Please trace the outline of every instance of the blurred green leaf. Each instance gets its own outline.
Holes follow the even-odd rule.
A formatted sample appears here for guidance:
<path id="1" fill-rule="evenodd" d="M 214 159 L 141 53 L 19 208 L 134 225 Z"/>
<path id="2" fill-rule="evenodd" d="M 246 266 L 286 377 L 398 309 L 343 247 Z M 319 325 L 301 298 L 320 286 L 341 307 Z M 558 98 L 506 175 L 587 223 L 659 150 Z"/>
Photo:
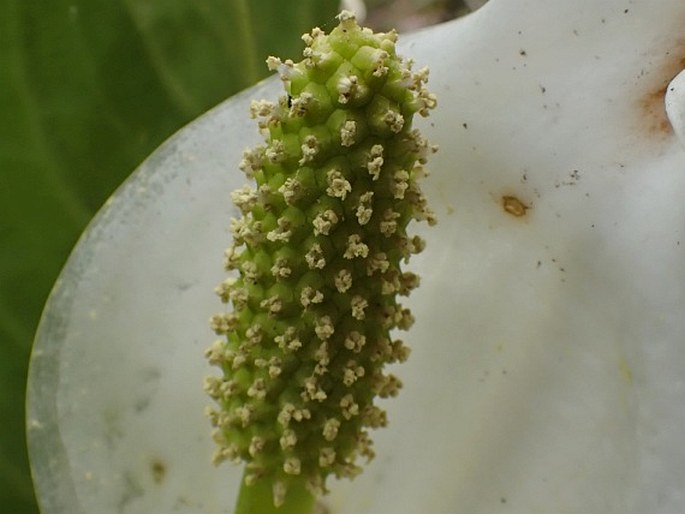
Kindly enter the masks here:
<path id="1" fill-rule="evenodd" d="M 30 482 L 24 435 L 24 385 L 31 342 L 45 299 L 72 246 L 92 215 L 119 183 L 167 137 L 205 110 L 268 74 L 263 60 L 270 54 L 295 58 L 303 47 L 298 35 L 312 27 L 330 23 L 337 10 L 338 0 L 249 0 L 54 0 L 47 2 L 0 0 L 0 263 L 0 470 L 0 512 L 23 514 L 37 513 Z"/>

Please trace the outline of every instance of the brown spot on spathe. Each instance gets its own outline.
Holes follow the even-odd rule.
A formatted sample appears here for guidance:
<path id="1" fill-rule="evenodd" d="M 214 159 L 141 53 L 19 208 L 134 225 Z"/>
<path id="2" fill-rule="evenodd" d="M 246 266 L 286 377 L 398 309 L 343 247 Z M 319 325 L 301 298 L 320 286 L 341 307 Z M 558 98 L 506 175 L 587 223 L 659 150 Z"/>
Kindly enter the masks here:
<path id="1" fill-rule="evenodd" d="M 502 209 L 509 214 L 516 217 L 521 217 L 525 216 L 529 206 L 522 202 L 521 200 L 514 196 L 508 195 L 504 195 L 501 198 Z"/>
<path id="2" fill-rule="evenodd" d="M 673 133 L 673 129 L 668 119 L 665 109 L 665 97 L 668 85 L 677 74 L 685 68 L 685 39 L 679 39 L 674 42 L 662 54 L 661 58 L 651 74 L 647 89 L 639 98 L 640 115 L 643 120 L 642 126 L 646 129 L 651 136 L 666 137 Z"/>
<path id="3" fill-rule="evenodd" d="M 650 135 L 665 136 L 670 135 L 673 131 L 672 127 L 667 117 L 664 104 L 664 100 L 666 92 L 666 85 L 658 90 L 650 92 L 642 98 L 640 103 L 646 124 L 646 128 Z"/>
<path id="4" fill-rule="evenodd" d="M 167 471 L 167 466 L 160 458 L 155 458 L 151 460 L 150 466 L 150 470 L 153 480 L 157 484 L 161 484 L 165 478 Z"/>

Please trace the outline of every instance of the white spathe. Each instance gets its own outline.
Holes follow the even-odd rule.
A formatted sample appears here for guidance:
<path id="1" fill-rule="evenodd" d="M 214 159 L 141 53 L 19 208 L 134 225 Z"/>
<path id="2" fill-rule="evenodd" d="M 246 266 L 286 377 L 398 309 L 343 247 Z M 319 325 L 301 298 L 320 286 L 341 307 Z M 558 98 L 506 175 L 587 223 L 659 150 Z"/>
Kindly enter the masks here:
<path id="1" fill-rule="evenodd" d="M 411 264 L 424 280 L 409 302 L 418 321 L 406 338 L 414 349 L 410 361 L 396 370 L 406 385 L 399 398 L 386 403 L 391 426 L 375 433 L 377 458 L 355 482 L 332 482 L 332 494 L 324 500 L 332 513 L 469 514 L 513 513 L 616 514 L 679 514 L 685 511 L 685 231 L 685 78 L 669 83 L 685 64 L 685 3 L 680 0 L 492 0 L 471 16 L 401 39 L 401 52 L 432 68 L 429 85 L 441 102 L 433 116 L 418 125 L 441 150 L 430 162 L 432 174 L 424 186 L 440 219 L 437 228 L 424 232 L 429 248 Z M 48 304 L 33 354 L 29 391 L 29 442 L 42 514 L 230 513 L 242 471 L 227 464 L 215 470 L 209 462 L 213 447 L 203 409 L 209 402 L 201 388 L 202 376 L 211 372 L 202 355 L 213 339 L 206 318 L 221 307 L 211 290 L 222 278 L 222 251 L 229 241 L 230 192 L 245 182 L 237 168 L 243 148 L 260 141 L 254 123 L 245 116 L 251 99 L 278 97 L 282 85 L 273 79 L 232 98 L 179 133 L 152 155 L 102 210 L 72 256 Z M 668 89 L 668 117 L 663 106 Z"/>

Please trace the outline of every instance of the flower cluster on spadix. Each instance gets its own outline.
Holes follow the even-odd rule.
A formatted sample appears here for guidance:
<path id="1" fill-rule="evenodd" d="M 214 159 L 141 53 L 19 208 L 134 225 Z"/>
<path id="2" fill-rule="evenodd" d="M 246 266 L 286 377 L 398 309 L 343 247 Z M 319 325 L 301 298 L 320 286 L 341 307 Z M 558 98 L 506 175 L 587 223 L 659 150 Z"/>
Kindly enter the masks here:
<path id="1" fill-rule="evenodd" d="M 359 27 L 353 15 L 344 11 L 329 36 L 317 28 L 303 37 L 306 47 L 300 63 L 270 58 L 267 64 L 280 74 L 288 93 L 276 103 L 261 101 L 252 103 L 252 112 L 265 136 L 265 144 L 245 152 L 240 167 L 255 184 L 235 191 L 232 196 L 243 217 L 232 220 L 233 245 L 226 252 L 225 266 L 231 276 L 216 289 L 227 310 L 212 317 L 211 326 L 220 337 L 206 352 L 210 363 L 221 368 L 224 376 L 207 378 L 205 388 L 218 405 L 208 411 L 219 447 L 214 460 L 246 461 L 248 486 L 267 476 L 273 484 L 275 504 L 282 502 L 292 480 L 304 481 L 314 494 L 324 491 L 327 476 L 352 477 L 360 471 L 358 459 L 374 457 L 368 430 L 386 425 L 386 415 L 375 400 L 396 395 L 402 383 L 384 369 L 386 364 L 405 361 L 410 351 L 401 340 L 393 339 L 390 331 L 410 329 L 414 317 L 397 300 L 419 285 L 418 275 L 402 270 L 402 264 L 425 247 L 422 239 L 406 232 L 410 220 L 436 223 L 418 184 L 428 154 L 435 150 L 411 125 L 414 114 L 427 115 L 437 102 L 425 88 L 428 70 L 412 71 L 412 63 L 395 54 L 396 33 L 377 33 Z"/>

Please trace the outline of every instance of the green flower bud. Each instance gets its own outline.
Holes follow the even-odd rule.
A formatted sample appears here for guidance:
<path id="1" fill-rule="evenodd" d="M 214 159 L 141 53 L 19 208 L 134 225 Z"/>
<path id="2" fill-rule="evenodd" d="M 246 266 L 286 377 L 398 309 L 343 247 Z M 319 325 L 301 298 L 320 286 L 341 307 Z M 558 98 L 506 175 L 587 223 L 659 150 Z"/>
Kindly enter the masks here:
<path id="1" fill-rule="evenodd" d="M 219 449 L 215 460 L 247 461 L 246 483 L 254 483 L 267 476 L 274 485 L 275 504 L 280 502 L 293 480 L 305 480 L 312 492 L 324 491 L 327 476 L 352 477 L 360 472 L 358 459 L 374 457 L 368 430 L 387 425 L 386 413 L 376 405 L 376 398 L 395 397 L 402 383 L 384 370 L 386 364 L 405 361 L 410 351 L 402 342 L 391 338 L 391 330 L 410 328 L 414 317 L 397 300 L 419 285 L 417 275 L 402 270 L 400 265 L 425 247 L 422 239 L 407 235 L 407 224 L 413 220 L 436 223 L 418 184 L 428 152 L 436 150 L 411 127 L 414 114 L 426 115 L 435 105 L 435 97 L 424 89 L 428 71 L 412 72 L 411 62 L 395 55 L 395 32 L 375 34 L 358 26 L 353 15 L 344 11 L 329 36 L 317 28 L 305 36 L 304 60 L 298 63 L 269 58 L 268 65 L 280 74 L 288 94 L 277 103 L 253 102 L 252 113 L 266 135 L 265 145 L 246 151 L 240 167 L 257 187 L 243 187 L 232 195 L 243 216 L 232 222 L 233 246 L 226 251 L 226 269 L 239 271 L 216 289 L 222 301 L 231 305 L 228 312 L 213 316 L 211 326 L 221 338 L 206 352 L 210 363 L 223 369 L 223 378 L 210 377 L 205 388 L 219 406 L 209 411 Z"/>

